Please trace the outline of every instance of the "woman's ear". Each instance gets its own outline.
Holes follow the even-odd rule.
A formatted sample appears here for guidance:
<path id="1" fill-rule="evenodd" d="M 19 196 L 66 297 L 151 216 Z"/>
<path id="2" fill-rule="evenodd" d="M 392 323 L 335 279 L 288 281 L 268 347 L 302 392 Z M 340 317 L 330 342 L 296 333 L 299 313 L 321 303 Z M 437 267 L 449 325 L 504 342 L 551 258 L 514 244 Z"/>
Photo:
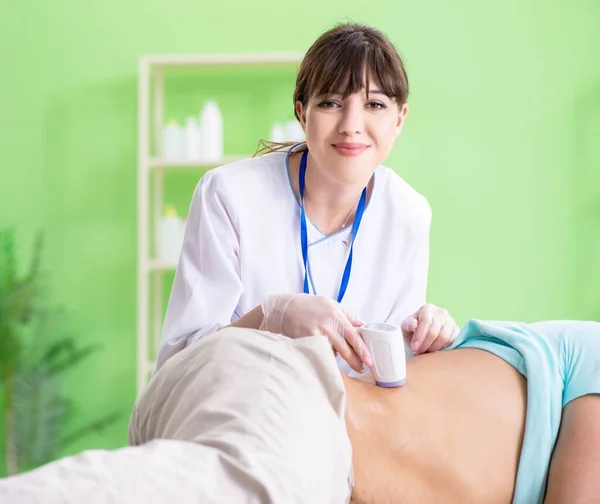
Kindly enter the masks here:
<path id="1" fill-rule="evenodd" d="M 305 132 L 306 117 L 306 113 L 305 109 L 300 101 L 297 101 L 295 105 L 295 111 L 301 126 L 304 132 Z"/>
<path id="2" fill-rule="evenodd" d="M 408 113 L 408 104 L 404 103 L 398 110 L 398 114 L 396 127 L 397 131 L 396 132 L 396 136 L 400 135 L 400 134 L 402 130 L 405 119 Z"/>

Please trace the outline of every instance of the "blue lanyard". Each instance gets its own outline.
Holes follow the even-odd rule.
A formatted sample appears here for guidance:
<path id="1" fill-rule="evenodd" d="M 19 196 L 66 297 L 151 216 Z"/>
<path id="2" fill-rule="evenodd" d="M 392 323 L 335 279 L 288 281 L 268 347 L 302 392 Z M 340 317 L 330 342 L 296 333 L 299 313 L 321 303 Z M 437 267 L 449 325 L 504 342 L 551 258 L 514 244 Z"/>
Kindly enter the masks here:
<path id="1" fill-rule="evenodd" d="M 301 207 L 301 243 L 304 266 L 304 293 L 309 293 L 307 268 L 308 258 L 308 245 L 306 216 L 304 206 L 304 199 L 305 179 L 308 151 L 307 149 L 303 154 L 300 165 L 299 174 L 299 188 Z M 363 189 L 356 213 L 352 229 L 352 236 L 349 256 L 343 274 L 337 301 L 341 302 L 348 285 L 352 263 L 354 240 L 357 234 L 363 215 L 366 202 L 367 190 Z"/>

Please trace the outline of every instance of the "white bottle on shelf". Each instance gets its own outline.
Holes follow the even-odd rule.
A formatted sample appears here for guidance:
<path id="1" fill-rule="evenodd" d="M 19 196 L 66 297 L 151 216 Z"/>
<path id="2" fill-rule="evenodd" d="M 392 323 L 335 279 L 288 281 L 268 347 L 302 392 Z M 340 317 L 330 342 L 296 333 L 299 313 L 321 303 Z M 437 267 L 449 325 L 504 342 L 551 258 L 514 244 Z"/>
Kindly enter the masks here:
<path id="1" fill-rule="evenodd" d="M 175 119 L 170 119 L 163 128 L 162 151 L 160 154 L 165 160 L 178 160 L 182 158 L 183 154 L 183 130 Z"/>
<path id="2" fill-rule="evenodd" d="M 288 141 L 295 142 L 303 142 L 305 138 L 304 132 L 300 123 L 296 120 L 291 120 L 286 123 L 286 136 Z"/>
<path id="3" fill-rule="evenodd" d="M 284 126 L 280 123 L 274 123 L 271 129 L 270 138 L 271 142 L 282 143 L 286 141 L 286 130 Z"/>
<path id="4" fill-rule="evenodd" d="M 198 121 L 195 117 L 187 117 L 185 124 L 184 134 L 185 140 L 184 142 L 185 146 L 184 151 L 186 160 L 192 161 L 196 161 L 200 159 L 202 150 L 201 145 L 202 140 L 201 129 Z"/>
<path id="5" fill-rule="evenodd" d="M 217 104 L 214 100 L 208 100 L 203 107 L 200 116 L 200 125 L 202 133 L 202 158 L 208 161 L 215 161 L 223 158 L 223 121 L 221 113 Z"/>
<path id="6" fill-rule="evenodd" d="M 169 264 L 174 265 L 178 262 L 183 244 L 184 232 L 185 226 L 183 221 L 177 214 L 175 208 L 168 205 L 165 209 L 165 214 L 159 220 L 156 232 L 156 256 L 158 260 Z"/>

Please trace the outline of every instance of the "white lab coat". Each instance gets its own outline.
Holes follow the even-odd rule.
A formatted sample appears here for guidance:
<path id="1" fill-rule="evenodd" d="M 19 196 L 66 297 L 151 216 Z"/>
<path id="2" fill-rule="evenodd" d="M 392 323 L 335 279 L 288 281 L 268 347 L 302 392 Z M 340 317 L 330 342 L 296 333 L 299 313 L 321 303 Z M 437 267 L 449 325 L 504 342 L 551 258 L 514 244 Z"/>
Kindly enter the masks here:
<path id="1" fill-rule="evenodd" d="M 264 301 L 268 295 L 287 292 L 302 292 L 304 275 L 300 237 L 300 206 L 291 185 L 288 166 L 288 151 L 279 151 L 213 169 L 202 177 L 194 192 L 188 216 L 183 246 L 169 300 L 157 361 L 157 369 L 171 356 L 193 342 L 235 321 Z M 340 305 L 365 322 L 386 322 L 398 325 L 425 302 L 428 271 L 431 209 L 425 197 L 418 193 L 389 168 L 380 165 L 374 172 L 374 185 L 354 244 L 352 268 L 348 286 Z M 349 251 L 351 227 L 326 237 L 307 219 L 309 251 L 309 283 L 311 292 L 336 299 Z"/>

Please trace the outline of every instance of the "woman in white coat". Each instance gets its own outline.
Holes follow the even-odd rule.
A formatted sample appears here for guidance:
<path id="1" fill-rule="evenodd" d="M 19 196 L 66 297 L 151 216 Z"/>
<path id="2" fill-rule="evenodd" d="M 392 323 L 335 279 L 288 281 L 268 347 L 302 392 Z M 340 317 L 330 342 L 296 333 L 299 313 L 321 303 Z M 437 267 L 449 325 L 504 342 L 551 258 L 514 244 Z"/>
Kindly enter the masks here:
<path id="1" fill-rule="evenodd" d="M 402 327 L 406 343 L 414 353 L 433 352 L 448 346 L 460 330 L 446 310 L 426 303 L 431 210 L 427 200 L 390 169 L 382 165 L 402 129 L 407 113 L 408 82 L 402 60 L 389 40 L 379 31 L 363 25 L 343 24 L 325 33 L 311 46 L 299 68 L 294 96 L 295 114 L 305 133 L 306 141 L 297 145 L 269 147 L 262 155 L 211 170 L 198 182 L 190 207 L 183 247 L 170 296 L 158 358 L 157 369 L 170 357 L 193 342 L 228 325 L 261 329 L 295 338 L 315 334 L 328 336 L 342 369 L 359 371 L 372 364 L 371 356 L 355 328 L 364 322 L 388 322 Z"/>

